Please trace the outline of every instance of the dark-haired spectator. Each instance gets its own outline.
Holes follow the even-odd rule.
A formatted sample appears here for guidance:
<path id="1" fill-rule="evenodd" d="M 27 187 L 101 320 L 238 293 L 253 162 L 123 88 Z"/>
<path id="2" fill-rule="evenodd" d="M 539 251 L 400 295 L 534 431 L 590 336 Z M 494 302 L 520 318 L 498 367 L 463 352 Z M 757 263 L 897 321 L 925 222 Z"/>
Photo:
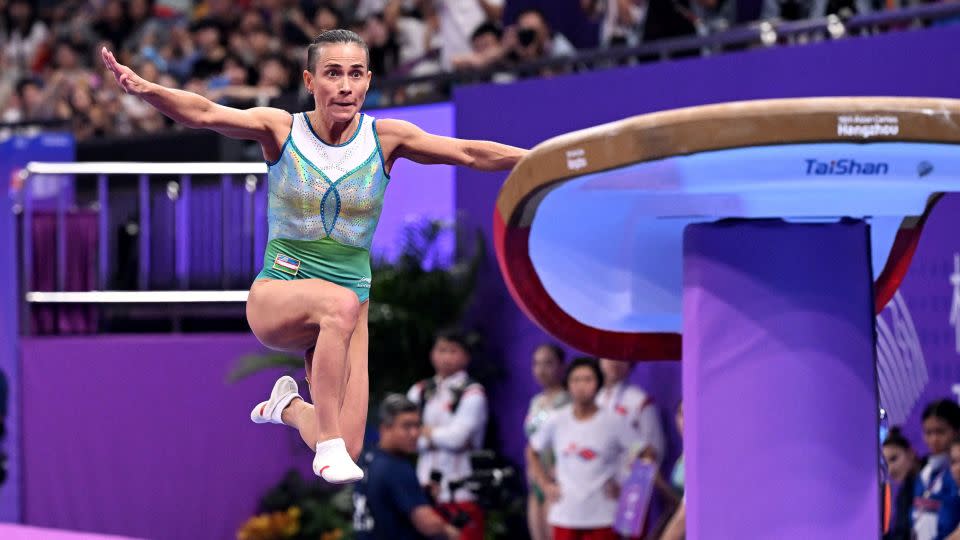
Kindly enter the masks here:
<path id="1" fill-rule="evenodd" d="M 358 540 L 416 540 L 420 538 L 441 536 L 450 540 L 457 540 L 461 531 L 446 522 L 431 506 L 425 492 L 420 485 L 409 458 L 416 454 L 417 443 L 421 428 L 419 407 L 401 394 L 389 394 L 379 407 L 379 437 L 378 447 L 363 453 L 359 464 L 364 470 L 364 478 L 355 486 L 353 494 L 354 508 L 353 528 Z"/>
<path id="2" fill-rule="evenodd" d="M 463 70 L 478 70 L 486 68 L 501 60 L 505 53 L 502 43 L 503 32 L 497 24 L 490 22 L 485 22 L 474 31 L 471 37 L 471 52 L 452 59 L 452 65 L 454 69 Z"/>
<path id="3" fill-rule="evenodd" d="M 343 21 L 342 15 L 331 5 L 324 3 L 315 7 L 312 13 L 302 11 L 298 6 L 287 10 L 285 23 L 288 27 L 285 33 L 293 44 L 302 45 L 308 44 L 314 37 L 325 31 L 339 28 Z"/>
<path id="4" fill-rule="evenodd" d="M 574 54 L 575 50 L 571 43 L 561 34 L 552 31 L 544 14 L 536 9 L 526 9 L 519 14 L 515 24 L 508 29 L 504 38 L 505 45 L 509 50 L 509 57 L 516 62 L 527 62 L 550 58 L 555 58 L 567 56 Z"/>
<path id="5" fill-rule="evenodd" d="M 691 8 L 691 3 L 697 0 L 649 0 L 646 9 L 646 14 L 643 21 L 640 39 L 644 42 L 651 42 L 663 39 L 692 36 L 697 33 L 696 19 Z M 684 55 L 696 54 L 698 51 L 690 51 Z"/>
<path id="6" fill-rule="evenodd" d="M 3 121 L 11 123 L 37 119 L 42 104 L 43 94 L 41 85 L 39 81 L 35 79 L 26 78 L 18 81 L 15 87 L 14 99 L 8 108 L 3 112 Z"/>
<path id="7" fill-rule="evenodd" d="M 145 47 L 158 48 L 166 43 L 168 33 L 164 24 L 157 18 L 153 14 L 154 5 L 153 0 L 131 0 L 128 5 L 127 12 L 131 28 L 129 36 L 123 44 L 123 49 L 134 52 L 140 51 Z"/>
<path id="8" fill-rule="evenodd" d="M 524 430 L 528 440 L 535 435 L 553 413 L 570 402 L 570 397 L 563 385 L 565 352 L 558 345 L 546 343 L 537 347 L 532 356 L 532 369 L 534 377 L 543 390 L 532 398 L 524 422 Z M 532 540 L 550 540 L 551 534 L 547 520 L 549 505 L 542 488 L 537 484 L 533 471 L 528 468 L 527 475 L 529 491 L 527 509 L 528 528 Z M 555 457 L 551 448 L 546 448 L 540 455 L 540 463 L 552 474 Z"/>
<path id="9" fill-rule="evenodd" d="M 377 14 L 367 18 L 360 34 L 368 45 L 370 62 L 369 68 L 375 75 L 384 76 L 394 71 L 399 66 L 399 46 L 381 14 Z"/>
<path id="10" fill-rule="evenodd" d="M 566 374 L 565 385 L 571 397 L 571 403 L 552 414 L 530 440 L 526 453 L 528 465 L 551 504 L 547 521 L 553 528 L 553 540 L 613 540 L 618 538 L 612 528 L 620 491 L 617 472 L 624 456 L 634 444 L 632 431 L 624 429 L 621 420 L 609 411 L 597 406 L 596 399 L 604 377 L 595 358 L 578 358 L 569 365 Z M 555 475 L 541 462 L 540 453 L 551 448 L 556 458 Z"/>
<path id="11" fill-rule="evenodd" d="M 424 3 L 428 16 L 436 17 L 437 35 L 437 40 L 441 53 L 441 63 L 447 70 L 451 67 L 453 58 L 468 53 L 470 49 L 470 39 L 474 31 L 479 25 L 488 20 L 498 22 L 502 19 L 504 0 L 429 0 Z"/>
<path id="12" fill-rule="evenodd" d="M 45 23 L 38 18 L 32 2 L 25 0 L 11 0 L 4 11 L 4 18 L 6 29 L 6 36 L 2 43 L 1 56 L 5 57 L 3 63 L 8 65 L 15 70 L 17 75 L 22 76 L 32 72 L 36 72 L 41 53 L 50 33 Z"/>
<path id="13" fill-rule="evenodd" d="M 433 46 L 429 43 L 431 31 L 422 8 L 423 0 L 374 0 L 370 3 L 377 3 L 382 4 L 383 19 L 392 34 L 399 48 L 399 58 L 401 65 L 409 66 L 417 62 L 424 62 Z M 419 70 L 420 74 L 428 73 L 439 69 L 439 64 L 433 59 L 431 65 Z M 370 13 L 382 12 L 378 10 Z"/>
<path id="14" fill-rule="evenodd" d="M 130 35 L 132 30 L 125 3 L 120 0 L 107 0 L 100 12 L 100 16 L 93 25 L 94 30 L 100 38 L 109 42 L 113 48 L 120 49 Z"/>
<path id="15" fill-rule="evenodd" d="M 708 35 L 726 31 L 735 23 L 737 15 L 737 4 L 736 0 L 693 0 L 691 8 L 698 34 L 703 35 Z"/>
<path id="16" fill-rule="evenodd" d="M 930 452 L 918 476 L 914 489 L 914 501 L 912 518 L 914 539 L 919 540 L 941 540 L 956 529 L 960 520 L 960 497 L 957 484 L 950 473 L 949 449 L 951 442 L 960 435 L 960 405 L 949 399 L 942 399 L 929 403 L 922 413 L 922 428 L 924 441 Z"/>
<path id="17" fill-rule="evenodd" d="M 639 43 L 640 33 L 646 12 L 646 1 L 638 0 L 580 0 L 582 10 L 593 19 L 600 21 L 600 43 L 607 46 L 619 46 L 628 45 L 633 46 Z"/>
<path id="18" fill-rule="evenodd" d="M 408 391 L 408 398 L 421 407 L 423 428 L 419 443 L 420 454 L 417 465 L 417 475 L 422 485 L 429 486 L 436 483 L 431 475 L 438 472 L 442 477 L 436 499 L 447 514 L 453 516 L 463 511 L 470 516 L 470 523 L 463 530 L 463 540 L 479 540 L 483 538 L 484 524 L 484 513 L 471 492 L 462 488 L 451 493 L 448 482 L 460 480 L 470 475 L 472 471 L 469 456 L 472 451 L 481 449 L 488 416 L 487 401 L 483 386 L 468 375 L 466 369 L 470 359 L 469 346 L 464 334 L 454 331 L 446 331 L 436 334 L 430 360 L 437 374 L 433 377 L 419 382 Z"/>
<path id="19" fill-rule="evenodd" d="M 919 463 L 910 443 L 902 433 L 899 427 L 892 427 L 882 445 L 882 451 L 891 482 L 891 487 L 893 494 L 893 505 L 889 530 L 884 536 L 883 540 L 911 540 L 911 517 L 914 488 L 920 468 Z"/>
<path id="20" fill-rule="evenodd" d="M 191 73 L 192 77 L 200 79 L 206 79 L 222 72 L 224 63 L 227 56 L 227 50 L 223 43 L 221 26 L 215 19 L 204 19 L 195 23 L 191 29 L 194 42 L 197 47 L 197 56 L 192 64 Z"/>

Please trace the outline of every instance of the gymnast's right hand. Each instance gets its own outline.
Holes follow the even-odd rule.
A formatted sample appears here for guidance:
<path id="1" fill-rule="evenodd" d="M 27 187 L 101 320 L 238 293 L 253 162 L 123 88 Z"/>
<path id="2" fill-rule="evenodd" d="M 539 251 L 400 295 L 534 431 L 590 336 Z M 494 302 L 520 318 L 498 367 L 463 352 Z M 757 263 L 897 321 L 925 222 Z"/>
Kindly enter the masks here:
<path id="1" fill-rule="evenodd" d="M 108 51 L 104 46 L 101 51 L 101 55 L 106 66 L 114 75 L 119 86 L 127 93 L 136 96 L 140 96 L 148 92 L 151 84 L 136 74 L 133 70 L 117 61 L 112 52 Z"/>

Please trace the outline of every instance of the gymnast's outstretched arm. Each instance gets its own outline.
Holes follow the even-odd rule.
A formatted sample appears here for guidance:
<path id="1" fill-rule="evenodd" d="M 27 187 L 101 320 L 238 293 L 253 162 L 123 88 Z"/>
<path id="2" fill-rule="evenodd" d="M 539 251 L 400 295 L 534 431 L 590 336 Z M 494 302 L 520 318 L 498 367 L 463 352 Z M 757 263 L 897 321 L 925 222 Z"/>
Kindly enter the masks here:
<path id="1" fill-rule="evenodd" d="M 428 133 L 410 122 L 392 119 L 377 120 L 377 132 L 381 140 L 388 167 L 398 158 L 405 158 L 423 164 L 443 164 L 464 166 L 486 171 L 510 170 L 528 151 L 524 149 L 490 141 L 467 140 L 441 136 Z"/>
<path id="2" fill-rule="evenodd" d="M 203 128 L 212 130 L 231 138 L 253 140 L 261 143 L 265 150 L 276 148 L 277 154 L 288 131 L 291 121 L 289 113 L 276 108 L 260 107 L 242 110 L 220 105 L 192 92 L 166 87 L 143 79 L 129 67 L 119 63 L 111 52 L 103 47 L 101 55 L 106 66 L 114 75 L 121 88 L 127 93 L 141 98 L 166 116 L 178 123 L 193 128 Z"/>

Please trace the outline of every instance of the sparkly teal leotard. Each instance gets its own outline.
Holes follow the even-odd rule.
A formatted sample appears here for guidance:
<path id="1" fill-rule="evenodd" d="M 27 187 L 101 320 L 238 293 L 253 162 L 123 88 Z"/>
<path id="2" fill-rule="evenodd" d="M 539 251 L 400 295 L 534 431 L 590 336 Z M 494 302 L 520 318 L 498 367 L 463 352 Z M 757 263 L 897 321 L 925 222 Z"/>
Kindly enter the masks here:
<path id="1" fill-rule="evenodd" d="M 374 118 L 361 114 L 357 129 L 352 138 L 342 145 L 328 145 L 317 135 L 305 113 L 294 114 L 290 133 L 276 162 L 268 163 L 269 197 L 269 238 L 264 257 L 264 266 L 256 279 L 321 279 L 352 289 L 362 302 L 368 300 L 371 286 L 370 251 L 373 235 L 380 217 L 385 190 L 390 178 L 386 172 Z"/>

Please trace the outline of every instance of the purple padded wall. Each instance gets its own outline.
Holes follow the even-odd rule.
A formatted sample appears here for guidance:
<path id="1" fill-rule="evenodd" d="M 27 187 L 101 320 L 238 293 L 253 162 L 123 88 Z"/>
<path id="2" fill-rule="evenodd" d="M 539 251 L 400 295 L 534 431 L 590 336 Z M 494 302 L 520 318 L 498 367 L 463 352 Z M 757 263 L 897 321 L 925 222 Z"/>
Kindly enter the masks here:
<path id="1" fill-rule="evenodd" d="M 786 224 L 778 220 L 721 222 L 688 226 L 684 234 L 683 357 L 687 522 L 689 539 L 768 538 L 803 540 L 814 538 L 879 538 L 880 529 L 878 401 L 874 355 L 874 325 L 868 227 L 860 221 L 831 224 Z"/>

